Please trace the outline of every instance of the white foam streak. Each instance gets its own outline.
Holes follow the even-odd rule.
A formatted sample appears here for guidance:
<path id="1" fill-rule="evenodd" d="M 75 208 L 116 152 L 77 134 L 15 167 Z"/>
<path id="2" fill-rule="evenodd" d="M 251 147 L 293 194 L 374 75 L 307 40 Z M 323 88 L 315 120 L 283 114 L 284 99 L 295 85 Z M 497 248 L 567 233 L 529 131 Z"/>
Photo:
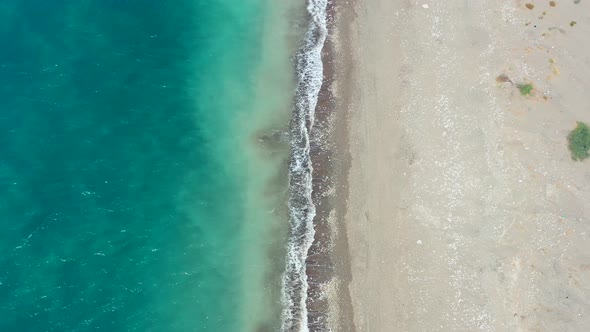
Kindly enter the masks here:
<path id="1" fill-rule="evenodd" d="M 288 204 L 290 213 L 290 234 L 288 242 L 286 269 L 283 278 L 282 298 L 283 302 L 282 326 L 281 330 L 285 332 L 304 332 L 309 331 L 307 318 L 308 314 L 306 305 L 308 285 L 305 264 L 309 249 L 313 241 L 315 232 L 313 222 L 316 213 L 312 198 L 312 175 L 313 169 L 310 156 L 310 134 L 314 121 L 314 114 L 323 80 L 323 65 L 321 57 L 322 51 L 327 34 L 327 0 L 308 0 L 307 9 L 311 18 L 305 38 L 304 44 L 296 56 L 296 62 L 298 81 L 295 107 L 290 127 L 292 148 L 289 177 L 290 189 L 290 195 Z"/>

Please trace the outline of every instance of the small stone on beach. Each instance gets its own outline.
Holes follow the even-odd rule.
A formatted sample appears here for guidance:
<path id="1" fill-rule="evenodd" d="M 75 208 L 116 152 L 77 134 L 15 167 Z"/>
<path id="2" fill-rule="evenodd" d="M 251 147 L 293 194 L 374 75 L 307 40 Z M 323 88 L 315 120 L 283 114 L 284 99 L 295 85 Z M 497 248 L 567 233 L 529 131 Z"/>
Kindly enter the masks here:
<path id="1" fill-rule="evenodd" d="M 506 75 L 504 74 L 500 74 L 496 79 L 497 82 L 500 83 L 513 83 L 510 78 Z"/>

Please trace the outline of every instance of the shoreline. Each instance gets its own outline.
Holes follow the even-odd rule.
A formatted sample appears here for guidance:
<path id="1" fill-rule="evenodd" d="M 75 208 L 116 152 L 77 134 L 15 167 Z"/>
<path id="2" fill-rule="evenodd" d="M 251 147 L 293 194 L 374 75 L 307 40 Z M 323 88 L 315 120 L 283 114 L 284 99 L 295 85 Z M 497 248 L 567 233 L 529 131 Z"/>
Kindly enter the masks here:
<path id="1" fill-rule="evenodd" d="M 311 158 L 314 167 L 313 188 L 313 200 L 316 207 L 316 215 L 314 219 L 315 235 L 306 264 L 307 273 L 310 279 L 310 287 L 308 291 L 309 331 L 323 331 L 332 330 L 336 320 L 341 327 L 354 325 L 351 315 L 343 313 L 352 311 L 350 297 L 341 292 L 341 286 L 348 284 L 341 276 L 350 274 L 348 263 L 348 247 L 343 223 L 346 200 L 341 199 L 347 195 L 346 175 L 349 163 L 346 128 L 347 124 L 347 114 L 342 108 L 341 97 L 335 95 L 336 85 L 340 75 L 340 60 L 337 54 L 339 50 L 335 44 L 334 35 L 339 29 L 338 15 L 342 5 L 330 1 L 327 8 L 328 26 L 328 35 L 322 51 L 322 60 L 324 67 L 324 79 L 318 98 L 318 104 L 316 108 L 316 124 L 312 132 Z"/>
<path id="2" fill-rule="evenodd" d="M 302 45 L 294 56 L 296 67 L 297 84 L 294 98 L 295 103 L 289 127 L 290 134 L 291 150 L 289 166 L 289 197 L 288 201 L 289 215 L 289 234 L 287 246 L 286 268 L 282 280 L 282 301 L 283 305 L 281 331 L 305 331 L 309 329 L 308 295 L 310 291 L 310 282 L 315 277 L 309 275 L 307 269 L 307 261 L 309 257 L 309 250 L 314 241 L 315 233 L 316 206 L 314 200 L 314 178 L 311 151 L 313 143 L 312 132 L 314 128 L 315 114 L 319 95 L 323 82 L 323 69 L 322 54 L 327 34 L 327 0 L 308 0 L 307 7 L 308 18 L 306 32 L 302 41 Z"/>
<path id="3" fill-rule="evenodd" d="M 329 1 L 326 8 L 327 22 L 327 37 L 322 49 L 321 59 L 323 66 L 323 75 L 322 86 L 319 92 L 314 115 L 314 126 L 310 132 L 310 156 L 313 167 L 312 188 L 312 200 L 316 209 L 316 214 L 313 220 L 315 234 L 305 261 L 309 287 L 307 293 L 308 327 L 310 332 L 325 331 L 328 305 L 324 296 L 324 288 L 334 275 L 333 265 L 330 253 L 330 228 L 328 224 L 328 219 L 333 208 L 326 191 L 334 185 L 332 161 L 333 151 L 328 142 L 322 140 L 322 138 L 328 137 L 331 130 L 329 126 L 330 120 L 333 116 L 333 97 L 328 88 L 332 83 L 333 77 L 333 64 L 329 56 L 329 38 L 332 27 L 331 19 L 333 12 L 333 3 Z"/>

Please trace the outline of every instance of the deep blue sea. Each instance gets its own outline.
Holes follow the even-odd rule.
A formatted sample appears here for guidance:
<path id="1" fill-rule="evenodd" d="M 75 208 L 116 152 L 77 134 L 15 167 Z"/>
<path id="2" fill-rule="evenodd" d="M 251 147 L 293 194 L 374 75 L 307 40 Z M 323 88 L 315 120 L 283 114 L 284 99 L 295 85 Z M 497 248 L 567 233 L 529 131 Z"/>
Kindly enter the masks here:
<path id="1" fill-rule="evenodd" d="M 284 245 L 288 220 L 277 206 L 285 205 L 287 145 L 258 144 L 276 130 L 284 129 L 290 118 L 293 84 L 291 54 L 296 34 L 288 33 L 290 27 L 279 14 L 288 9 L 264 0 L 186 0 L 166 1 L 144 0 L 0 0 L 0 331 L 275 331 L 280 320 L 280 269 L 284 267 Z"/>

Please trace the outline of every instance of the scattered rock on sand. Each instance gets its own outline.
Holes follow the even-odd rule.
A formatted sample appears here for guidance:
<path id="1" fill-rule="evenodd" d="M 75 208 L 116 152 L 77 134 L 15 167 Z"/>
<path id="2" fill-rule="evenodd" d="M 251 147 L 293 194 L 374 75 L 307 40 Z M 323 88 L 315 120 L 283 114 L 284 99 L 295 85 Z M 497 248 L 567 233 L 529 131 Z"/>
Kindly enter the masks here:
<path id="1" fill-rule="evenodd" d="M 506 75 L 504 74 L 502 74 L 496 77 L 496 81 L 499 83 L 509 83 L 513 84 L 513 83 L 510 78 Z"/>

